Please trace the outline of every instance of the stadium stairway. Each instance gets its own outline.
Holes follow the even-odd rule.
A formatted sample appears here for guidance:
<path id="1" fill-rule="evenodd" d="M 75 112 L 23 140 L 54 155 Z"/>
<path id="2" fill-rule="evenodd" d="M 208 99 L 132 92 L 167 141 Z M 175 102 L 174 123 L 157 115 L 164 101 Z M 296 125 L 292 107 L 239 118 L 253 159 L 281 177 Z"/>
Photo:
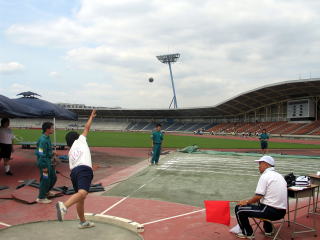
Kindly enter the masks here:
<path id="1" fill-rule="evenodd" d="M 310 123 L 309 123 L 293 132 L 290 134 L 299 135 L 303 135 L 310 134 L 320 127 L 320 121 L 315 121 Z"/>
<path id="2" fill-rule="evenodd" d="M 180 122 L 175 122 L 175 123 L 171 125 L 171 126 L 166 129 L 166 131 L 175 131 L 182 126 L 182 123 Z"/>

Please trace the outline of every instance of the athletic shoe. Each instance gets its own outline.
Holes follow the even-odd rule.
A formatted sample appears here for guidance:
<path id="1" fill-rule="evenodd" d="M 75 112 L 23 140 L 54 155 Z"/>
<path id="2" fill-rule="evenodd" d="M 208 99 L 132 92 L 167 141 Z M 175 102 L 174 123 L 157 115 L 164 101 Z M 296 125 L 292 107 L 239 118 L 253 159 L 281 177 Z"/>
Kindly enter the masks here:
<path id="1" fill-rule="evenodd" d="M 254 239 L 255 238 L 253 233 L 251 236 L 244 235 L 243 233 L 239 233 L 235 235 L 237 236 L 236 237 L 243 239 Z"/>
<path id="2" fill-rule="evenodd" d="M 78 226 L 79 229 L 90 228 L 95 226 L 95 224 L 94 223 L 89 221 L 84 221 L 86 222 L 80 222 Z"/>
<path id="3" fill-rule="evenodd" d="M 10 170 L 4 173 L 7 175 L 12 176 L 13 174 Z"/>
<path id="4" fill-rule="evenodd" d="M 42 199 L 37 198 L 36 201 L 37 203 L 48 204 L 52 202 L 52 201 L 46 198 Z"/>
<path id="5" fill-rule="evenodd" d="M 62 221 L 64 220 L 64 216 L 67 212 L 67 208 L 66 207 L 63 203 L 64 202 L 59 201 L 56 203 L 57 217 L 58 221 Z"/>
<path id="6" fill-rule="evenodd" d="M 47 193 L 47 197 L 50 198 L 57 196 L 54 194 L 56 193 L 54 193 L 50 191 Z"/>
<path id="7" fill-rule="evenodd" d="M 268 237 L 272 237 L 274 234 L 274 232 L 269 233 L 265 232 L 265 236 Z"/>
<path id="8" fill-rule="evenodd" d="M 273 224 L 272 225 L 272 231 L 270 232 L 265 232 L 265 236 L 270 237 L 274 235 L 275 233 L 275 228 Z"/>

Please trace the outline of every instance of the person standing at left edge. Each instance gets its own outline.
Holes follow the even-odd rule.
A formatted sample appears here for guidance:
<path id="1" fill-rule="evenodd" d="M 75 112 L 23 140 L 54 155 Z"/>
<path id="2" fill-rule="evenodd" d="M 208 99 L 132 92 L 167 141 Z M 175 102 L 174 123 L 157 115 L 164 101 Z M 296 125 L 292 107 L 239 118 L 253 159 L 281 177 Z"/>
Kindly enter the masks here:
<path id="1" fill-rule="evenodd" d="M 53 123 L 49 122 L 45 122 L 42 126 L 43 135 L 39 139 L 37 143 L 36 153 L 37 159 L 37 165 L 40 171 L 40 180 L 39 195 L 36 201 L 39 203 L 50 203 L 53 202 L 47 198 L 52 197 L 54 194 L 50 192 L 57 180 L 54 164 L 52 160 L 55 154 L 52 150 L 52 146 L 50 136 L 53 132 Z"/>
<path id="2" fill-rule="evenodd" d="M 9 129 L 10 121 L 8 118 L 4 118 L 1 120 L 0 135 L 0 162 L 2 158 L 4 161 L 5 174 L 11 176 L 14 174 L 10 171 L 10 167 L 9 162 L 11 159 L 11 154 L 13 151 L 13 139 L 15 138 L 10 128 Z"/>
<path id="3" fill-rule="evenodd" d="M 153 132 L 151 136 L 152 140 L 153 154 L 152 153 L 151 165 L 158 165 L 160 155 L 161 151 L 161 146 L 163 139 L 163 134 L 161 131 L 161 124 L 157 124 L 156 127 L 156 131 Z"/>

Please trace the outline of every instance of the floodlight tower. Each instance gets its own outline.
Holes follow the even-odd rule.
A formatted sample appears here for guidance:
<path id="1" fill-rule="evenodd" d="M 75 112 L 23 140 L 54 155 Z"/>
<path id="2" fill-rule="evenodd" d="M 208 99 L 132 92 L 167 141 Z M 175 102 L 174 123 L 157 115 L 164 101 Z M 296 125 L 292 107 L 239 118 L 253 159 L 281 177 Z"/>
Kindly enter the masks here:
<path id="1" fill-rule="evenodd" d="M 173 54 L 163 55 L 157 56 L 157 59 L 161 62 L 165 64 L 168 64 L 170 73 L 171 80 L 173 92 L 173 98 L 170 103 L 169 107 L 170 109 L 172 104 L 173 104 L 173 108 L 178 108 L 177 100 L 176 95 L 174 83 L 173 76 L 172 72 L 171 63 L 174 63 L 179 59 L 180 55 L 179 53 L 175 53 L 177 54 Z"/>

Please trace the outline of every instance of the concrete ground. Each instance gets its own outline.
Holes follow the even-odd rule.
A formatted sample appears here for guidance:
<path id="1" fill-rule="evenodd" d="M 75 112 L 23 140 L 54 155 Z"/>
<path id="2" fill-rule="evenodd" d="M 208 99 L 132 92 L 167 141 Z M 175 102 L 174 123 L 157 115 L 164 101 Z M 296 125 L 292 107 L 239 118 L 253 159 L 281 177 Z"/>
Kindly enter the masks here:
<path id="1" fill-rule="evenodd" d="M 102 197 L 100 193 L 90 193 L 86 201 L 85 206 L 85 212 L 106 214 L 130 219 L 144 225 L 145 231 L 140 236 L 147 240 L 187 240 L 236 239 L 234 235 L 229 232 L 229 228 L 236 224 L 236 219 L 232 217 L 230 226 L 206 222 L 203 200 L 238 200 L 252 195 L 254 191 L 258 177 L 257 165 L 253 162 L 254 158 L 244 157 L 233 157 L 175 153 L 164 156 L 159 166 L 148 167 L 147 159 L 149 149 L 99 148 L 92 148 L 92 154 L 94 162 L 94 182 L 101 182 L 109 190 Z M 55 204 L 58 200 L 63 202 L 69 195 L 54 199 L 52 204 L 32 204 L 28 205 L 11 199 L 4 199 L 0 201 L 0 229 L 10 230 L 10 226 L 41 221 L 45 224 L 60 224 L 56 222 L 46 222 L 56 219 Z M 10 194 L 18 184 L 18 180 L 38 177 L 38 170 L 35 166 L 33 151 L 17 149 L 12 164 L 15 175 L 11 177 L 6 176 L 1 173 L 2 168 L 0 165 L 0 185 L 8 185 L 10 189 L 0 191 L 0 197 L 10 196 Z M 319 160 L 311 159 L 277 159 L 277 169 L 282 173 L 293 171 L 297 174 L 304 174 L 313 173 L 319 170 Z M 307 218 L 306 200 L 299 201 L 298 221 L 307 225 L 311 225 L 311 220 L 315 219 L 317 227 L 320 227 L 319 215 L 313 215 Z M 70 185 L 68 164 L 60 164 L 58 170 L 67 177 L 58 174 L 58 184 Z M 67 239 L 79 239 L 85 233 L 81 230 L 76 229 L 77 223 L 73 222 L 69 227 L 75 230 L 76 236 Z M 290 239 L 290 232 L 292 228 L 286 225 L 281 233 L 281 239 Z M 71 207 L 66 216 L 67 220 L 77 220 L 75 207 Z M 298 235 L 295 239 L 317 239 L 310 233 Z M 96 238 L 102 229 L 98 225 L 95 230 L 87 239 Z M 23 239 L 33 239 L 32 231 L 25 231 L 26 234 Z M 266 239 L 262 233 L 257 233 L 256 239 Z M 12 237 L 3 238 L 10 240 L 16 238 Z M 4 237 L 1 230 L 0 238 Z M 102 224 L 102 228 L 109 228 Z M 109 239 L 116 239 L 112 235 Z"/>
<path id="2" fill-rule="evenodd" d="M 56 221 L 43 221 L 39 222 L 23 224 L 8 228 L 0 230 L 1 239 L 19 240 L 24 239 L 41 240 L 46 239 L 46 240 L 69 239 L 84 240 L 93 239 L 98 240 L 102 239 L 123 240 L 141 240 L 142 238 L 136 234 L 132 232 L 122 228 L 108 224 L 100 223 L 95 223 L 95 227 L 87 229 L 82 229 L 80 230 L 77 228 L 78 222 L 74 221 L 64 221 L 63 223 Z"/>

